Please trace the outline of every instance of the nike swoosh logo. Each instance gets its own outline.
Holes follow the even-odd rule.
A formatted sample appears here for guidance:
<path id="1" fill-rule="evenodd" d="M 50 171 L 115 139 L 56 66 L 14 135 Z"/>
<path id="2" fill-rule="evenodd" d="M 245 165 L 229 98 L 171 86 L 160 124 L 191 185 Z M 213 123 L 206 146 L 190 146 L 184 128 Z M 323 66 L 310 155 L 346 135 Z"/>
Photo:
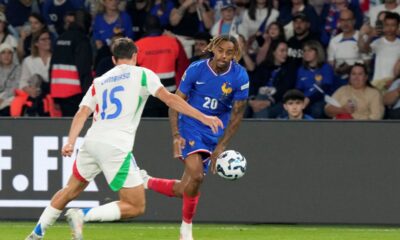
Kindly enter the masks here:
<path id="1" fill-rule="evenodd" d="M 205 82 L 202 82 L 196 81 L 196 84 L 201 85 L 201 84 L 205 84 Z"/>

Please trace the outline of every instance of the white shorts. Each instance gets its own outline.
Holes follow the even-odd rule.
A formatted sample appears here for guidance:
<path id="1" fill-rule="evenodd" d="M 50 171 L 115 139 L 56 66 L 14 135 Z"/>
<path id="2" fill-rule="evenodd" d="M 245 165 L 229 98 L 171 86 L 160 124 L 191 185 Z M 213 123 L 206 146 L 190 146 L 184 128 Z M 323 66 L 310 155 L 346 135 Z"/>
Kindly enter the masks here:
<path id="1" fill-rule="evenodd" d="M 114 191 L 118 191 L 122 188 L 132 188 L 137 186 L 143 184 L 139 169 L 131 152 L 125 152 L 108 144 L 91 141 L 85 141 L 81 147 L 73 167 L 73 173 L 75 177 L 82 181 L 91 181 L 102 171 L 110 187 Z"/>

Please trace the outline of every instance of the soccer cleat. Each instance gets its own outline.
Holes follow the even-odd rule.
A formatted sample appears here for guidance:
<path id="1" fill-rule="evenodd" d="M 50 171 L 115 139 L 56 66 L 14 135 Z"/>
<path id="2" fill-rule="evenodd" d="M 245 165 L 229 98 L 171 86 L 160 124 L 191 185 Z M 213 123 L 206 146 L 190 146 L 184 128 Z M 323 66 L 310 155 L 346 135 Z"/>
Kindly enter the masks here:
<path id="1" fill-rule="evenodd" d="M 144 183 L 143 184 L 145 189 L 148 189 L 148 182 L 151 177 L 152 179 L 152 177 L 148 175 L 147 171 L 142 169 L 141 171 L 140 169 L 140 173 Z"/>
<path id="2" fill-rule="evenodd" d="M 43 239 L 43 237 L 36 234 L 37 233 L 32 232 L 29 236 L 27 236 L 25 240 L 39 240 Z"/>
<path id="3" fill-rule="evenodd" d="M 82 233 L 84 221 L 83 218 L 83 212 L 79 209 L 74 208 L 68 210 L 65 215 L 71 229 L 72 235 L 72 240 L 83 240 L 83 233 Z"/>

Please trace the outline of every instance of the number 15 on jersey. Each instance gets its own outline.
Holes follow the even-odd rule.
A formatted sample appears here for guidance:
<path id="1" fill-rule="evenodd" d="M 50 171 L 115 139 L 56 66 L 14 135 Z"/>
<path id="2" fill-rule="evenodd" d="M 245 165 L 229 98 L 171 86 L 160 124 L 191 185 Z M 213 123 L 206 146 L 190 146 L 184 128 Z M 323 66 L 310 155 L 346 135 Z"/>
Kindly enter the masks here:
<path id="1" fill-rule="evenodd" d="M 116 97 L 116 93 L 121 91 L 125 91 L 123 86 L 117 86 L 113 88 L 108 92 L 108 89 L 105 89 L 102 94 L 102 105 L 101 118 L 102 120 L 107 119 L 113 119 L 117 118 L 120 114 L 122 110 L 122 105 L 121 100 Z M 106 110 L 108 106 L 108 100 L 111 104 L 116 106 L 116 108 L 115 112 L 107 115 Z"/>

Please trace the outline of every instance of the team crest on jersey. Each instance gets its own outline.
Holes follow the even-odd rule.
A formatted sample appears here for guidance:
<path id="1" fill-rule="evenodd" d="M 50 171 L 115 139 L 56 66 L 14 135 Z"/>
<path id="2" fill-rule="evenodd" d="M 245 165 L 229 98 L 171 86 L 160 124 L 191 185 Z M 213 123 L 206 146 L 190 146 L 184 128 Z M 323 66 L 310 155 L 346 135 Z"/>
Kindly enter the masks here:
<path id="1" fill-rule="evenodd" d="M 192 148 L 195 144 L 195 141 L 194 140 L 190 140 L 192 141 L 189 141 L 189 144 Z"/>
<path id="2" fill-rule="evenodd" d="M 223 93 L 224 96 L 228 96 L 231 92 L 232 94 L 232 88 L 230 87 L 230 83 L 226 82 L 222 85 L 221 89 Z"/>
<path id="3" fill-rule="evenodd" d="M 321 74 L 316 74 L 315 76 L 315 80 L 318 82 L 322 81 L 323 77 Z"/>

